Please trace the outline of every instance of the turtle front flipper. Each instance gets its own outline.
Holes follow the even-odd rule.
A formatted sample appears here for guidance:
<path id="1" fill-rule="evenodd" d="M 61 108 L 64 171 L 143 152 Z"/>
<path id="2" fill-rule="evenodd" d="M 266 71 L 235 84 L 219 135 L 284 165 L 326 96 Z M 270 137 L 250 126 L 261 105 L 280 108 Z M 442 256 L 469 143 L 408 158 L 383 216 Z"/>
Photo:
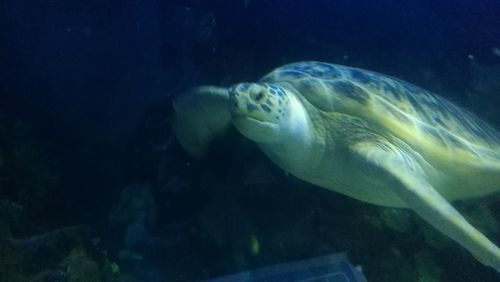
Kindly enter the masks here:
<path id="1" fill-rule="evenodd" d="M 421 217 L 437 229 L 460 244 L 472 253 L 476 259 L 485 265 L 489 266 L 500 272 L 500 249 L 480 232 L 470 224 L 466 220 L 442 195 L 435 190 L 429 182 L 429 169 L 418 154 L 403 146 L 394 145 L 398 143 L 388 141 L 381 137 L 380 139 L 364 141 L 359 142 L 351 147 L 353 151 L 359 154 L 373 165 L 388 173 L 392 179 L 391 184 L 393 192 Z"/>
<path id="2" fill-rule="evenodd" d="M 173 104 L 175 110 L 175 114 L 172 126 L 175 135 L 182 146 L 192 157 L 199 158 L 203 156 L 212 140 L 217 137 L 224 134 L 230 125 L 231 121 L 229 106 L 229 98 L 228 89 L 214 86 L 203 86 L 194 88 L 177 99 Z"/>

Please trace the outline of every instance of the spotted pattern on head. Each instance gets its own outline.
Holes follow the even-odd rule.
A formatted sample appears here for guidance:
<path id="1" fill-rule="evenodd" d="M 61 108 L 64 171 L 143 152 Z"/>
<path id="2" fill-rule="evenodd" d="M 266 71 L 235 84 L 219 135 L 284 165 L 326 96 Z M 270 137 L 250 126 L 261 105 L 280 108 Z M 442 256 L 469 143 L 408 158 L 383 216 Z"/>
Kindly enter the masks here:
<path id="1" fill-rule="evenodd" d="M 278 122 L 283 118 L 288 111 L 289 100 L 283 88 L 276 85 L 266 83 L 262 84 L 254 83 L 241 83 L 230 88 L 231 111 L 233 115 L 250 117 L 261 121 Z"/>

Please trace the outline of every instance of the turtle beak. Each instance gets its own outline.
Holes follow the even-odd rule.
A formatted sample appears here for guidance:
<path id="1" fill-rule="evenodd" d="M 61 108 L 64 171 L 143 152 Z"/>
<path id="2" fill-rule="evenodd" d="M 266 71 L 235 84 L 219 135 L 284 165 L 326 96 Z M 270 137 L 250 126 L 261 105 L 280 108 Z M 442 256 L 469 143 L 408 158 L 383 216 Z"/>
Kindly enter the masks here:
<path id="1" fill-rule="evenodd" d="M 232 115 L 238 114 L 236 113 L 240 110 L 238 110 L 240 107 L 240 103 L 238 99 L 239 93 L 238 94 L 234 87 L 231 87 L 229 91 L 229 101 L 230 111 Z"/>
<path id="2" fill-rule="evenodd" d="M 237 85 L 230 87 L 229 91 L 230 109 L 232 115 L 235 116 L 241 115 L 245 115 L 245 111 L 243 110 L 245 105 L 245 100 L 246 102 L 245 95 L 241 92 L 248 90 L 249 86 L 250 88 L 250 83 L 242 83 Z"/>

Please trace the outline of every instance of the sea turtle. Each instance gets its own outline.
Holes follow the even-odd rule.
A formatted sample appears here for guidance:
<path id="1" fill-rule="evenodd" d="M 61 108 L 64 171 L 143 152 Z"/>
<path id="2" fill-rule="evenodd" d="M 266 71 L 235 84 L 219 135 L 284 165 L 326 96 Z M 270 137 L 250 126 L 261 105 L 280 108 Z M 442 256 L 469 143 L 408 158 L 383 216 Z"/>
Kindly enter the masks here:
<path id="1" fill-rule="evenodd" d="M 262 78 L 256 83 L 240 83 L 228 88 L 205 86 L 194 89 L 192 93 L 174 102 L 175 114 L 173 130 L 183 147 L 194 156 L 201 156 L 212 138 L 222 134 L 232 123 L 241 134 L 257 143 L 258 147 L 276 164 L 287 172 L 303 180 L 366 202 L 389 207 L 410 208 L 434 227 L 466 248 L 482 263 L 500 272 L 500 249 L 475 228 L 451 205 L 449 201 L 481 197 L 500 191 L 500 133 L 470 113 L 433 93 L 399 79 L 378 73 L 357 68 L 318 62 L 298 62 L 279 67 Z"/>

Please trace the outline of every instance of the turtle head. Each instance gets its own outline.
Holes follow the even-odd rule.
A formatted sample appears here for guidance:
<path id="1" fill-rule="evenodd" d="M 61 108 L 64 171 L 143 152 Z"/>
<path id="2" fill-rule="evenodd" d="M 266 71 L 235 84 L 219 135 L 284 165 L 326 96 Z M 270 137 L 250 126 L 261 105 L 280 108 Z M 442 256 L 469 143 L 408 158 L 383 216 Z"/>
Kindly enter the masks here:
<path id="1" fill-rule="evenodd" d="M 284 87 L 278 85 L 263 83 L 241 83 L 230 88 L 229 94 L 230 98 L 232 119 L 235 126 L 240 132 L 248 138 L 256 142 L 263 143 L 279 143 L 283 142 L 284 138 L 289 138 L 293 128 L 298 124 L 295 121 L 297 110 L 293 105 L 300 104 L 295 96 L 294 92 Z"/>

